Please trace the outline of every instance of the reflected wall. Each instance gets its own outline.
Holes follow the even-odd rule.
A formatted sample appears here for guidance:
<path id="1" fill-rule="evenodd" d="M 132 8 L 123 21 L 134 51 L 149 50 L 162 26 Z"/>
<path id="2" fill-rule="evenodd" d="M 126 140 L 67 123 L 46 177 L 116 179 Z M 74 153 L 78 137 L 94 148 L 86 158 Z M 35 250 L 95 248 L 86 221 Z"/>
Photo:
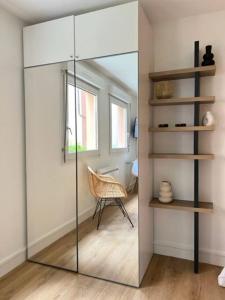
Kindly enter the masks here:
<path id="1" fill-rule="evenodd" d="M 72 114 L 69 112 L 68 99 L 72 97 L 74 100 L 76 95 L 72 95 L 69 85 L 75 87 L 74 77 L 68 77 L 67 69 L 74 69 L 74 62 L 63 63 L 41 66 L 25 69 L 25 99 L 26 121 L 26 151 L 27 187 L 27 255 L 30 260 L 42 263 L 76 271 L 77 269 L 76 230 L 76 167 L 75 160 L 68 160 L 67 155 L 69 151 L 68 136 L 71 135 L 70 140 L 73 139 L 75 145 L 74 124 L 72 129 L 68 127 L 68 116 Z"/>

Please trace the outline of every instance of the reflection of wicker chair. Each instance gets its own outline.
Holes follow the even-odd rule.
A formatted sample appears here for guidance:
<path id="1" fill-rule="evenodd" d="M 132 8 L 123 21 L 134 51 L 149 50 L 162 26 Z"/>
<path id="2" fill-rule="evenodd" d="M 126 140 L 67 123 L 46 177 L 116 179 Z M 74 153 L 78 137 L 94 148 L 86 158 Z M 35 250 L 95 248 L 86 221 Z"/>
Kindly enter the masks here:
<path id="1" fill-rule="evenodd" d="M 97 201 L 97 203 L 95 211 L 93 216 L 93 220 L 98 211 L 98 222 L 97 229 L 98 229 L 100 224 L 102 215 L 108 201 L 108 206 L 118 206 L 121 210 L 125 218 L 126 217 L 127 217 L 133 227 L 134 227 L 129 216 L 121 199 L 122 198 L 127 198 L 127 193 L 124 187 L 112 177 L 103 175 L 97 174 L 89 167 L 88 166 L 88 171 L 90 191 Z"/>

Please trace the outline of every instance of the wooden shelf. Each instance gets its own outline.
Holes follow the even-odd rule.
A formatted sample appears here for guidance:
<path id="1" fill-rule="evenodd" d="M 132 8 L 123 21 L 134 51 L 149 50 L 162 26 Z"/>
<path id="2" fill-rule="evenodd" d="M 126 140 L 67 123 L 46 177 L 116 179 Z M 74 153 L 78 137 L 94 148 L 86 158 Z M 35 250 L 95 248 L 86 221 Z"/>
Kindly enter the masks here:
<path id="1" fill-rule="evenodd" d="M 166 204 L 162 203 L 156 198 L 155 198 L 150 202 L 149 206 L 151 207 L 158 208 L 170 209 L 186 211 L 192 212 L 207 213 L 212 213 L 213 211 L 213 203 L 209 202 L 199 202 L 199 207 L 194 207 L 194 203 L 193 201 L 179 200 L 173 200 L 173 202 Z"/>
<path id="2" fill-rule="evenodd" d="M 200 97 L 193 97 L 179 98 L 161 99 L 156 99 L 150 100 L 149 104 L 155 106 L 176 105 L 185 105 L 197 103 L 202 104 L 207 104 L 214 103 L 215 101 L 215 97 L 213 96 L 202 96 Z"/>
<path id="3" fill-rule="evenodd" d="M 149 128 L 149 132 L 186 132 L 203 131 L 213 131 L 215 129 L 214 126 L 187 126 L 185 127 L 161 127 Z"/>
<path id="4" fill-rule="evenodd" d="M 149 74 L 149 78 L 154 82 L 166 80 L 174 80 L 181 79 L 192 78 L 194 77 L 196 72 L 198 72 L 199 73 L 201 77 L 208 76 L 213 76 L 215 75 L 216 67 L 215 65 L 211 66 L 206 66 L 196 67 L 181 69 L 172 70 L 160 72 L 154 72 Z"/>
<path id="5" fill-rule="evenodd" d="M 155 153 L 153 154 L 149 154 L 149 158 L 156 159 L 178 159 L 195 160 L 210 160 L 214 159 L 214 155 L 212 154 L 200 154 L 196 155 L 192 154 L 183 154 L 161 153 Z"/>
<path id="6" fill-rule="evenodd" d="M 194 41 L 194 67 L 190 68 L 179 69 L 149 73 L 149 79 L 153 82 L 149 83 L 154 87 L 155 82 L 193 78 L 194 88 L 194 97 L 190 97 L 180 98 L 176 97 L 168 99 L 150 99 L 149 104 L 154 106 L 181 105 L 194 104 L 194 109 L 193 113 L 194 125 L 185 127 L 165 127 L 149 128 L 149 132 L 193 132 L 194 152 L 197 154 L 171 153 L 149 153 L 149 159 L 169 159 L 192 160 L 194 161 L 193 175 L 194 195 L 194 201 L 176 200 L 174 199 L 171 203 L 165 204 L 160 202 L 158 198 L 152 199 L 148 206 L 152 207 L 187 211 L 195 213 L 194 224 L 194 272 L 198 274 L 199 270 L 199 217 L 198 213 L 211 213 L 213 210 L 213 204 L 208 202 L 200 202 L 199 199 L 199 167 L 198 169 L 199 160 L 210 160 L 214 159 L 214 154 L 199 154 L 198 152 L 199 140 L 198 139 L 200 131 L 214 130 L 214 128 L 210 126 L 211 127 L 198 126 L 200 117 L 199 109 L 199 105 L 203 103 L 215 103 L 215 97 L 211 96 L 200 96 L 200 77 L 210 76 L 214 76 L 216 71 L 216 66 L 199 66 L 199 41 Z"/>

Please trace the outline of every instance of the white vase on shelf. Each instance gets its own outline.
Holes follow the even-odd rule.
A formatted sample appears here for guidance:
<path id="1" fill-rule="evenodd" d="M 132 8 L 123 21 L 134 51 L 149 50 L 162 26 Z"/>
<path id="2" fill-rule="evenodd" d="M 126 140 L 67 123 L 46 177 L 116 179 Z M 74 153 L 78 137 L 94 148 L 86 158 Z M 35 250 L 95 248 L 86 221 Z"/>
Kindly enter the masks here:
<path id="1" fill-rule="evenodd" d="M 205 113 L 202 119 L 202 125 L 205 126 L 213 126 L 215 123 L 215 119 L 212 113 L 212 112 L 209 111 Z"/>
<path id="2" fill-rule="evenodd" d="M 165 203 L 169 203 L 173 201 L 172 186 L 170 182 L 168 181 L 163 181 L 160 183 L 159 200 L 160 202 Z"/>
<path id="3" fill-rule="evenodd" d="M 170 191 L 166 192 L 162 192 L 160 191 L 159 193 L 160 197 L 168 197 L 166 198 L 171 197 L 172 197 L 172 192 Z"/>

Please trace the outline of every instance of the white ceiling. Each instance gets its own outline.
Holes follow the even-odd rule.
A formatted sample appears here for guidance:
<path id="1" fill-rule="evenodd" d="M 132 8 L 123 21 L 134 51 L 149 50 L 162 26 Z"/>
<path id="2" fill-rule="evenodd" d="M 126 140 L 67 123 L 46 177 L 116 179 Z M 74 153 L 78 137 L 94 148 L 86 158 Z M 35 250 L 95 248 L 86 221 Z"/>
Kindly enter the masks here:
<path id="1" fill-rule="evenodd" d="M 112 6 L 123 3 L 130 2 L 129 0 L 0 0 L 0 5 L 6 9 L 29 23 L 33 23 L 52 19 L 68 15 L 74 14 L 78 14 L 89 11 L 98 9 Z"/>
<path id="2" fill-rule="evenodd" d="M 196 15 L 225 10 L 225 0 L 139 0 L 142 2 L 151 22 L 161 22 L 167 20 L 177 19 L 186 17 Z"/>
<path id="3" fill-rule="evenodd" d="M 33 23 L 51 19 L 72 14 L 77 14 L 93 10 L 107 7 L 132 1 L 130 0 L 0 0 L 0 5 L 29 23 Z M 140 0 L 144 7 L 151 21 L 156 22 L 195 15 L 217 11 L 221 10 L 225 10 L 225 0 Z"/>
<path id="4" fill-rule="evenodd" d="M 124 87 L 131 91 L 134 95 L 136 95 L 138 90 L 138 58 L 137 53 L 129 53 L 131 54 L 126 54 L 96 59 L 90 60 L 91 64 L 98 68 L 98 70 L 102 72 L 107 76 L 115 80 Z"/>

